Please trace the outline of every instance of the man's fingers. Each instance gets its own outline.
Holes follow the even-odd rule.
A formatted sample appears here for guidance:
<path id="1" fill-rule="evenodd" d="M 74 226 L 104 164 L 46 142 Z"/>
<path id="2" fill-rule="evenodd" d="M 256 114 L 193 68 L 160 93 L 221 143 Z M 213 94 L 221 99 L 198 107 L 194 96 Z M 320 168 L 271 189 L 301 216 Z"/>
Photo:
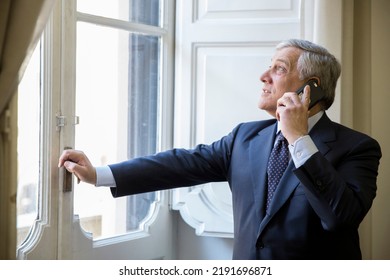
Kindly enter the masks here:
<path id="1" fill-rule="evenodd" d="M 66 161 L 69 161 L 77 163 L 81 165 L 84 165 L 86 160 L 86 158 L 83 152 L 74 150 L 70 150 L 66 149 L 68 150 L 64 150 L 62 154 L 59 159 L 58 167 L 62 167 Z"/>
<path id="2" fill-rule="evenodd" d="M 310 86 L 308 85 L 306 85 L 304 89 L 303 93 L 301 97 L 301 100 L 305 106 L 309 107 L 310 101 Z"/>
<path id="3" fill-rule="evenodd" d="M 62 167 L 66 161 L 76 161 L 72 158 L 74 158 L 74 156 L 72 156 L 74 151 L 70 150 L 64 150 L 59 159 L 58 167 Z"/>
<path id="4" fill-rule="evenodd" d="M 65 159 L 66 161 L 65 157 L 64 152 L 63 152 L 60 157 L 59 159 L 58 166 L 58 167 L 62 167 L 64 164 Z"/>
<path id="5" fill-rule="evenodd" d="M 65 161 L 63 165 L 65 169 L 77 177 L 77 182 L 80 183 L 80 181 L 86 182 L 92 184 L 96 184 L 96 172 L 93 166 L 84 166 L 74 162 L 70 161 Z"/>
<path id="6" fill-rule="evenodd" d="M 84 182 L 92 184 L 96 184 L 96 171 L 85 154 L 81 151 L 73 150 L 64 150 L 62 154 L 59 159 L 58 167 L 64 167 L 68 171 L 73 174 L 80 180 Z"/>
<path id="7" fill-rule="evenodd" d="M 77 171 L 78 164 L 75 163 L 71 161 L 65 161 L 63 165 L 69 172 L 74 173 Z"/>
<path id="8" fill-rule="evenodd" d="M 71 161 L 65 161 L 63 165 L 67 171 L 75 175 L 77 179 L 77 183 L 80 183 L 80 179 L 81 175 L 79 174 L 83 171 L 81 169 L 82 167 L 75 163 Z"/>

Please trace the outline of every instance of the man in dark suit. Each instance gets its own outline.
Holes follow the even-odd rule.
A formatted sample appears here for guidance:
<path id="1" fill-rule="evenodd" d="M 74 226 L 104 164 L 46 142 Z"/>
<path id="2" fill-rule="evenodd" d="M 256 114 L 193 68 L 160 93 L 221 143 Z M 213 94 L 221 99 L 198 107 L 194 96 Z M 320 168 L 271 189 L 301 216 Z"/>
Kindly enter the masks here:
<path id="1" fill-rule="evenodd" d="M 199 145 L 191 150 L 175 149 L 150 156 L 138 158 L 101 168 L 94 168 L 82 151 L 66 150 L 59 159 L 59 167 L 63 166 L 83 181 L 97 185 L 110 185 L 114 197 L 199 184 L 214 181 L 228 181 L 232 192 L 234 220 L 234 259 L 361 259 L 359 242 L 358 227 L 369 210 L 376 195 L 376 181 L 381 151 L 378 142 L 368 136 L 331 121 L 325 112 L 333 103 L 337 81 L 341 71 L 340 63 L 325 48 L 304 40 L 288 40 L 278 45 L 270 66 L 260 78 L 264 86 L 257 106 L 274 117 L 270 120 L 239 124 L 231 133 L 210 145 Z M 270 174 L 272 169 L 269 158 L 279 165 L 283 160 L 275 159 L 272 150 L 276 147 L 275 140 L 281 133 L 288 142 L 287 159 L 288 164 L 285 171 L 276 171 L 282 176 L 272 190 L 266 186 L 278 176 Z M 323 95 L 313 106 L 309 101 L 316 100 L 320 92 L 306 86 L 301 96 L 295 91 L 310 80 L 314 80 L 316 85 L 321 87 Z"/>

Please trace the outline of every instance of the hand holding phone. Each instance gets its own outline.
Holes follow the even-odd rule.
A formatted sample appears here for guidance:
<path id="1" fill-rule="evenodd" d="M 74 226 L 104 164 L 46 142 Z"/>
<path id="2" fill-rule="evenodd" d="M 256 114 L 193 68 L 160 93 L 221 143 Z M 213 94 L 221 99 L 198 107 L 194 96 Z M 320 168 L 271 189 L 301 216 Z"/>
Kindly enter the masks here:
<path id="1" fill-rule="evenodd" d="M 310 86 L 310 100 L 309 109 L 310 109 L 320 101 L 324 98 L 325 95 L 322 89 L 319 85 L 316 79 L 311 79 L 300 88 L 296 91 L 299 96 L 301 96 L 303 93 L 305 86 L 308 85 Z"/>

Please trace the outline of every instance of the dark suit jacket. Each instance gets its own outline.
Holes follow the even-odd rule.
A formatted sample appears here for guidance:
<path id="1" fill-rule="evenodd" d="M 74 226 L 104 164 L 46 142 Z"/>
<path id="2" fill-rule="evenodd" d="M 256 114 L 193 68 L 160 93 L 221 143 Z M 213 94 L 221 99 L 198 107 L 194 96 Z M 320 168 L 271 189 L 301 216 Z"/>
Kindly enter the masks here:
<path id="1" fill-rule="evenodd" d="M 199 145 L 192 150 L 176 149 L 145 157 L 138 158 L 110 166 L 118 187 L 111 189 L 114 197 L 132 194 L 200 184 L 212 181 L 228 181 L 232 192 L 234 221 L 234 259 L 361 259 L 359 242 L 358 227 L 370 208 L 376 193 L 377 172 L 381 155 L 380 146 L 374 139 L 333 122 L 325 114 L 309 133 L 319 150 L 304 165 L 297 169 L 291 161 L 279 184 L 269 209 L 265 212 L 266 167 L 271 148 L 274 142 L 276 125 L 275 120 L 260 121 L 240 124 L 228 135 L 210 145 Z"/>

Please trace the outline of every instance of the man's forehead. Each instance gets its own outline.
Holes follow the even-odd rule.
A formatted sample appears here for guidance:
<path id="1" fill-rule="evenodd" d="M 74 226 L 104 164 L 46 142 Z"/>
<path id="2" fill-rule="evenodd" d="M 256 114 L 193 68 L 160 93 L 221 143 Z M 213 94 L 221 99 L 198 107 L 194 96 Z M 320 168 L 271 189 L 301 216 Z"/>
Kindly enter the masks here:
<path id="1" fill-rule="evenodd" d="M 283 48 L 276 51 L 274 55 L 271 59 L 271 61 L 279 61 L 287 64 L 290 65 L 297 61 L 301 53 L 301 50 L 297 48 L 293 47 L 285 47 L 287 48 Z"/>

